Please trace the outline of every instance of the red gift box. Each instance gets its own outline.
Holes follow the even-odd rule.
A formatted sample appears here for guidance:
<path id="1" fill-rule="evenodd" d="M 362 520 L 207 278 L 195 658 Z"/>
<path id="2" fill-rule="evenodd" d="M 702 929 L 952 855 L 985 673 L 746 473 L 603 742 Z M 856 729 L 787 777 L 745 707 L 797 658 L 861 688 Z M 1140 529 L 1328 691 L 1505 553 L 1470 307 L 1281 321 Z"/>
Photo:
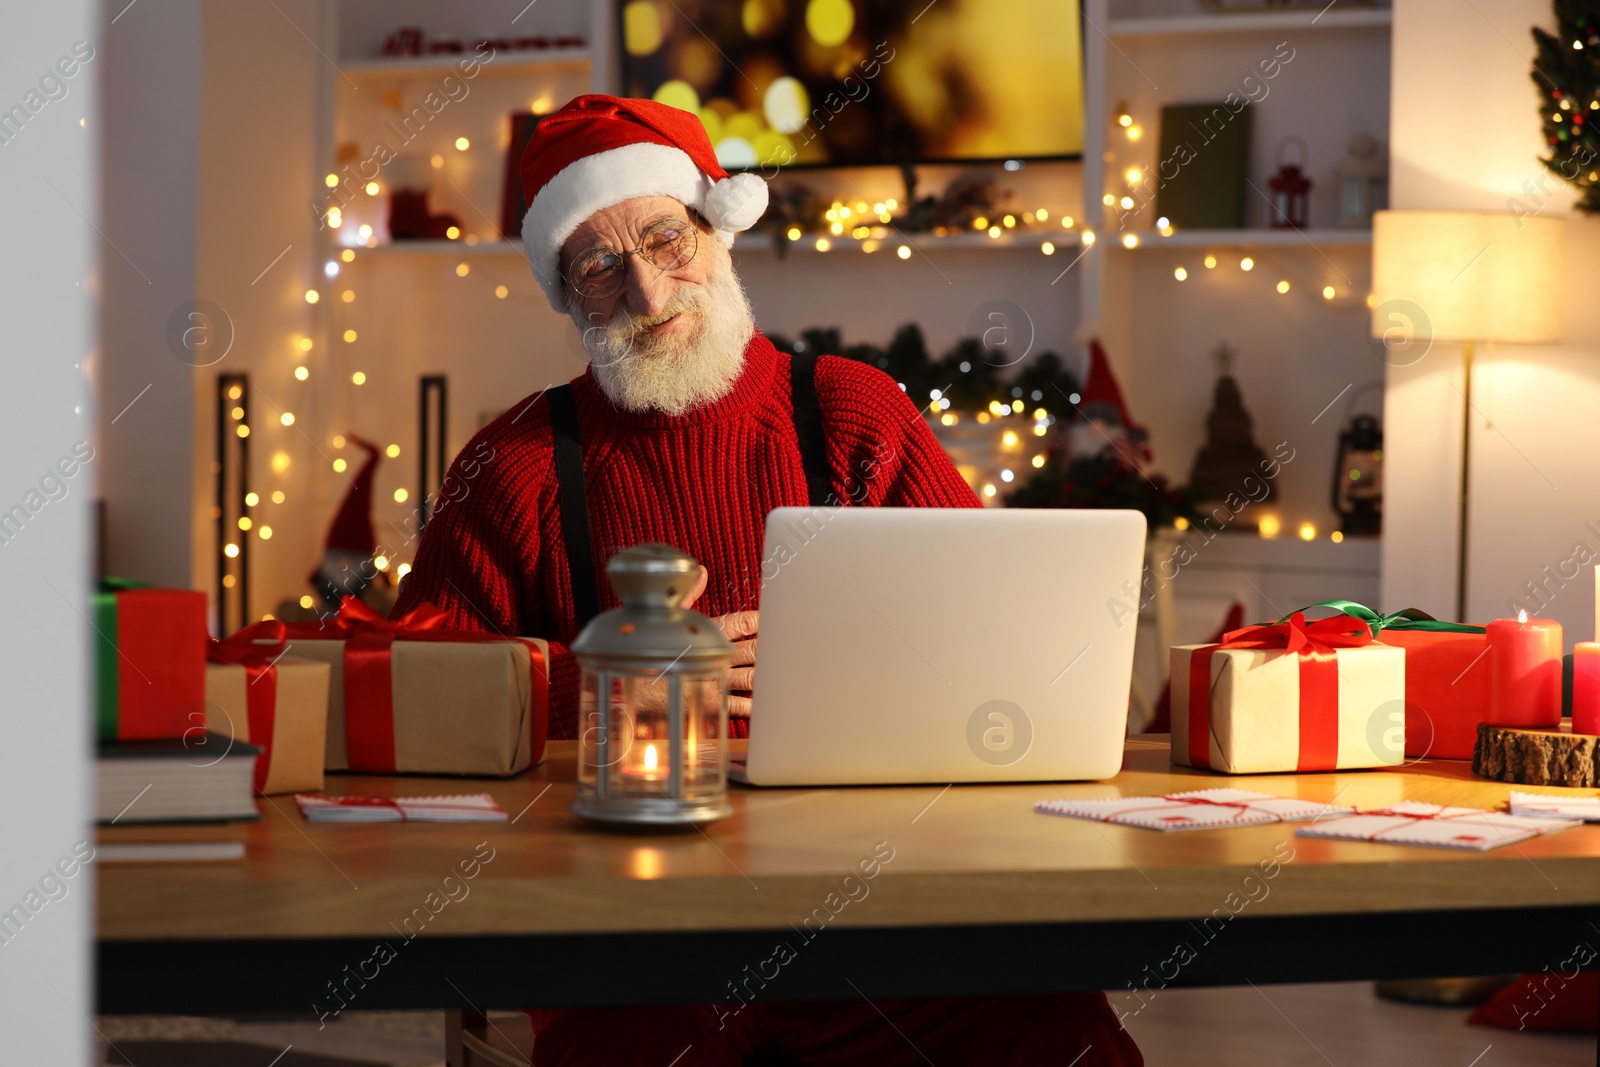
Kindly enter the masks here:
<path id="1" fill-rule="evenodd" d="M 1383 628 L 1378 640 L 1383 644 L 1406 649 L 1405 753 L 1408 758 L 1472 759 L 1479 725 L 1488 720 L 1487 683 L 1489 653 L 1486 634 Z"/>
<path id="2" fill-rule="evenodd" d="M 206 646 L 207 642 L 206 594 L 199 591 L 143 587 L 131 582 L 107 579 L 91 601 L 96 639 L 96 723 L 100 743 L 178 739 L 191 729 L 204 727 Z"/>

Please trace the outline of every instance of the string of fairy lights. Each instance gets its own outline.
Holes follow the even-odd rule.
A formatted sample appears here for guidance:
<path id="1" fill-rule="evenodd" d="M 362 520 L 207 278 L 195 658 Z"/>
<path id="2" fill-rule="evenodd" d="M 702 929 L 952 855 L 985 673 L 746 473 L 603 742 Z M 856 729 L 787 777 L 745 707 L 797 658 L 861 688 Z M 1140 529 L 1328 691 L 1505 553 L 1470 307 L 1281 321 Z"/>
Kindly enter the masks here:
<path id="1" fill-rule="evenodd" d="M 955 427 L 969 417 L 978 424 L 1001 427 L 997 444 L 1002 457 L 996 480 L 984 480 L 978 490 L 986 498 L 994 498 L 1006 484 L 1019 478 L 1024 463 L 1038 469 L 1047 461 L 1042 450 L 1028 456 L 1027 437 L 1043 438 L 1057 420 L 1043 407 L 1029 405 L 1029 398 L 990 402 L 988 410 L 961 412 L 950 410 L 951 400 L 934 389 L 926 411 L 944 427 Z M 826 233 L 807 233 L 799 224 L 786 227 L 782 236 L 792 244 L 806 242 L 819 253 L 854 248 L 868 255 L 884 250 L 903 262 L 917 254 L 910 240 L 894 224 L 901 204 L 891 196 L 880 201 L 834 200 L 824 214 Z M 357 198 L 327 208 L 323 217 L 338 249 L 323 265 L 321 282 L 304 289 L 304 303 L 330 315 L 358 300 L 352 284 L 336 285 L 362 252 L 380 246 L 379 232 L 371 221 L 348 222 L 345 214 L 368 215 L 356 206 L 363 195 L 376 209 L 386 184 L 376 179 L 360 184 Z M 1039 238 L 1038 252 L 1049 257 L 1059 249 L 1049 230 L 1065 231 L 1061 245 L 1093 246 L 1097 234 L 1071 215 L 1040 207 L 1030 211 L 1011 211 L 973 219 L 970 231 L 936 227 L 930 235 L 942 239 L 968 232 L 998 241 L 1030 234 Z M 1121 179 L 1124 188 L 1107 190 L 1102 200 L 1108 211 L 1137 208 L 1136 194 L 1148 179 L 1145 165 L 1130 158 L 1119 171 L 1115 154 L 1107 152 L 1108 174 Z M 481 284 L 497 299 L 534 304 L 536 294 L 518 292 L 492 269 L 474 269 L 475 264 L 463 257 L 452 267 L 455 277 Z M 1214 251 L 1205 251 L 1195 264 L 1177 263 L 1172 272 L 1178 284 L 1232 267 L 1245 276 L 1259 267 L 1254 255 L 1243 255 L 1228 264 Z M 1342 303 L 1352 298 L 1332 282 L 1302 284 L 1279 270 L 1269 290 L 1283 297 L 1298 291 L 1318 292 L 1325 303 Z M 292 339 L 291 375 L 296 384 L 312 380 L 314 339 L 307 333 Z M 515 250 L 514 242 L 488 241 L 450 226 L 444 239 L 470 249 L 486 243 L 490 250 Z M 1127 108 L 1119 108 L 1115 121 L 1129 147 L 1142 143 L 1145 131 Z M 270 541 L 274 533 L 270 522 L 249 513 L 238 520 L 240 534 Z M 287 500 L 283 489 L 274 489 L 265 496 L 251 491 L 244 500 L 250 511 Z M 279 446 L 270 453 L 272 474 L 286 477 L 293 462 L 288 448 Z M 379 555 L 372 560 L 377 568 L 403 578 L 411 566 Z M 344 345 L 358 345 L 361 335 L 353 326 L 327 332 Z M 241 405 L 231 409 L 239 438 L 252 433 Z M 298 424 L 293 410 L 276 411 L 278 426 L 291 430 Z M 371 379 L 359 365 L 348 372 L 350 385 L 360 388 Z M 457 153 L 469 153 L 474 147 L 468 136 L 457 136 L 448 143 Z M 1140 247 L 1140 234 L 1124 233 L 1119 242 L 1128 250 Z M 1168 219 L 1158 218 L 1154 231 L 1167 238 L 1175 232 Z M 339 455 L 329 462 L 334 473 L 344 474 L 350 461 Z M 330 190 L 351 181 L 329 172 L 323 181 Z M 393 501 L 404 504 L 411 498 L 409 487 L 395 488 Z M 445 153 L 435 151 L 429 159 L 435 171 L 446 166 Z M 1278 536 L 1275 519 L 1262 521 L 1262 536 Z M 350 443 L 337 433 L 328 440 L 334 450 L 344 450 Z M 1316 530 L 1307 522 L 1296 533 L 1305 540 L 1314 539 Z M 238 541 L 224 544 L 223 552 L 232 559 L 240 553 Z M 400 456 L 400 445 L 391 442 L 383 450 L 390 459 Z M 302 607 L 311 608 L 314 599 L 308 595 L 300 597 Z M 536 101 L 535 111 L 548 110 L 548 101 Z M 229 399 L 240 400 L 240 389 L 235 385 Z M 223 584 L 235 584 L 230 574 Z"/>
<path id="2" fill-rule="evenodd" d="M 1108 213 L 1141 211 L 1144 207 L 1142 194 L 1150 182 L 1149 168 L 1141 159 L 1139 146 L 1144 140 L 1144 129 L 1125 105 L 1119 105 L 1114 119 L 1116 127 L 1122 131 L 1125 149 L 1130 155 L 1121 158 L 1114 150 L 1106 153 L 1106 173 L 1113 186 L 1103 194 L 1102 202 Z M 1371 306 L 1371 294 L 1356 294 L 1342 275 L 1336 282 L 1324 279 L 1305 280 L 1280 267 L 1271 272 L 1261 272 L 1272 280 L 1268 291 L 1284 297 L 1297 292 L 1307 292 L 1319 296 L 1323 303 L 1334 306 Z M 1197 272 L 1225 270 L 1230 266 L 1215 251 L 1205 250 L 1196 267 L 1191 263 L 1178 263 L 1172 270 L 1174 281 L 1181 283 L 1203 276 Z M 1241 275 L 1252 275 L 1260 264 L 1254 255 L 1240 254 L 1237 259 L 1226 257 Z M 1169 239 L 1178 231 L 1166 216 L 1154 220 L 1154 233 Z M 1121 246 L 1130 250 L 1139 248 L 1147 239 L 1135 232 L 1125 232 L 1120 239 Z"/>

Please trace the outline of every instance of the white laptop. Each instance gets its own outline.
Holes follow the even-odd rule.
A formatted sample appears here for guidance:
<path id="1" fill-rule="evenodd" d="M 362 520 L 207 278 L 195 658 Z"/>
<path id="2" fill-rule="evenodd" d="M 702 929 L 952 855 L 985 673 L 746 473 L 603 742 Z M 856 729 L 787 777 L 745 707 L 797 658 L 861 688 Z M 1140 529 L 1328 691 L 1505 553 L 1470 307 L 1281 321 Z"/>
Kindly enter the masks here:
<path id="1" fill-rule="evenodd" d="M 765 786 L 1107 779 L 1121 769 L 1144 554 L 1146 519 L 1134 510 L 775 508 L 766 520 L 758 642 L 748 757 L 729 766 L 735 781 Z"/>

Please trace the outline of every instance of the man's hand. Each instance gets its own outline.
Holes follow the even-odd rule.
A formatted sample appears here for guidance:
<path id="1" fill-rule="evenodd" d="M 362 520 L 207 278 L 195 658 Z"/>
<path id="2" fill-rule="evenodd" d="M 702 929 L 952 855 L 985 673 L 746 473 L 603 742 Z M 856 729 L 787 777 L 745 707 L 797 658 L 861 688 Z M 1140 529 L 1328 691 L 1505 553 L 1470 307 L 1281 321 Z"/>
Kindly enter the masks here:
<path id="1" fill-rule="evenodd" d="M 729 673 L 729 712 L 732 717 L 747 718 L 751 715 L 751 696 L 753 691 L 757 638 L 758 611 L 753 610 L 730 613 L 712 619 L 733 644 L 734 650 Z"/>
<path id="2" fill-rule="evenodd" d="M 753 691 L 758 619 L 758 611 L 751 610 L 731 613 L 711 619 L 735 646 L 729 676 L 729 712 L 732 717 L 749 718 L 751 711 L 751 695 Z M 695 586 L 680 604 L 685 608 L 692 608 L 704 592 L 708 582 L 708 572 L 702 564 Z"/>

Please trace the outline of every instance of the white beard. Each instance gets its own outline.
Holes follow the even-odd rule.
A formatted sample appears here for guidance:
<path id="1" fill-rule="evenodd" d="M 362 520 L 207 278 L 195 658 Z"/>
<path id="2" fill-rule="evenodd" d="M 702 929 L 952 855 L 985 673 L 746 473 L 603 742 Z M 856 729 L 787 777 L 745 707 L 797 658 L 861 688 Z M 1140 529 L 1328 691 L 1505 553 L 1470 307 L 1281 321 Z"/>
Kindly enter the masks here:
<path id="1" fill-rule="evenodd" d="M 600 326 L 586 323 L 583 312 L 574 305 L 570 314 L 590 355 L 592 372 L 605 395 L 617 406 L 631 412 L 659 411 L 675 417 L 720 398 L 729 391 L 743 367 L 744 355 L 755 329 L 750 303 L 730 264 L 723 262 L 704 285 L 681 283 L 661 313 L 648 319 L 636 316 L 620 303 L 610 323 Z M 697 328 L 686 334 L 652 338 L 640 332 L 681 312 L 699 319 Z"/>

